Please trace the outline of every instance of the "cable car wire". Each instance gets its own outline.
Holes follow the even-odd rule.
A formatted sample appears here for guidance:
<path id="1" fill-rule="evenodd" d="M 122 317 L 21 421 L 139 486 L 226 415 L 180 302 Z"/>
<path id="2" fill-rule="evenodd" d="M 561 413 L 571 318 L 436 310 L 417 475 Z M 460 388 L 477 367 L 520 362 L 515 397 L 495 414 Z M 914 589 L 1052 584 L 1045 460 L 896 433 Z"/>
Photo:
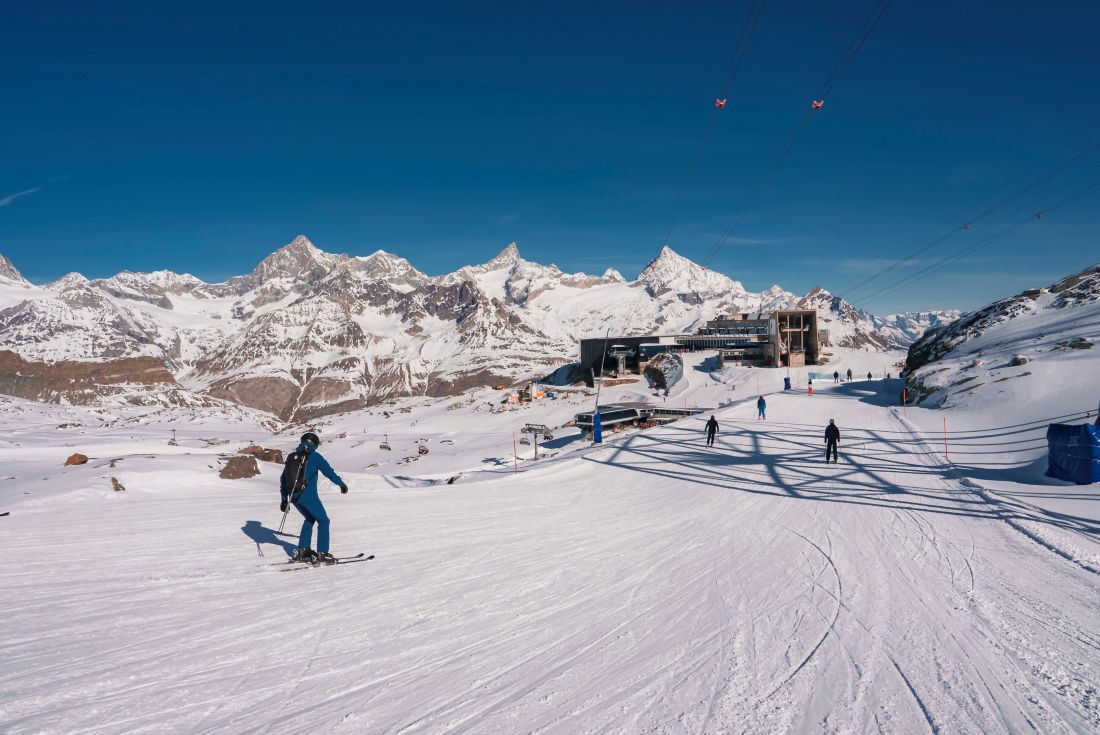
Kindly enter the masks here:
<path id="1" fill-rule="evenodd" d="M 1027 224 L 1041 220 L 1047 215 L 1100 188 L 1100 180 L 1082 188 L 1067 196 L 1049 205 L 1031 213 L 997 232 L 957 252 L 946 256 L 915 273 L 906 275 L 864 297 L 863 301 L 868 301 L 927 277 L 933 273 L 991 243 L 996 241 Z"/>
<path id="2" fill-rule="evenodd" d="M 1009 194 L 987 205 L 972 215 L 963 217 L 960 224 L 958 218 L 948 231 L 915 249 L 882 270 L 867 276 L 843 292 L 845 299 L 851 301 L 853 296 L 863 290 L 867 285 L 879 282 L 890 273 L 952 237 L 964 231 L 1014 200 L 1035 189 L 1100 151 L 1100 140 L 1074 153 L 1037 177 L 1029 181 Z M 863 301 L 870 297 L 856 297 Z"/>
<path id="3" fill-rule="evenodd" d="M 858 53 L 877 26 L 890 4 L 892 0 L 878 0 L 837 62 L 820 88 L 819 94 L 788 134 L 771 164 L 761 177 L 740 209 L 711 248 L 704 262 L 704 266 L 709 268 L 723 246 L 733 235 L 760 195 L 768 185 L 795 145 L 815 113 L 819 111 Z"/>

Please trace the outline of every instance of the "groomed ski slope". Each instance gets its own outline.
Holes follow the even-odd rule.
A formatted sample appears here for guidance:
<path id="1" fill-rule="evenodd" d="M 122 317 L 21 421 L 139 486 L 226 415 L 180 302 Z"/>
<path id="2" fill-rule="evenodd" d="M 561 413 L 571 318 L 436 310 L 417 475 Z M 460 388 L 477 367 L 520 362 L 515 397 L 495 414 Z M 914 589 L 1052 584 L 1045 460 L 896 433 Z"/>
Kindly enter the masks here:
<path id="1" fill-rule="evenodd" d="M 273 572 L 293 538 L 274 534 L 280 518 L 270 476 L 227 484 L 184 469 L 166 471 L 162 489 L 114 495 L 72 493 L 16 507 L 3 526 L 9 560 L 0 571 L 0 610 L 6 625 L 0 653 L 0 731 L 7 733 L 459 733 L 1095 732 L 1100 726 L 1100 583 L 1096 525 L 998 501 L 960 476 L 885 403 L 897 386 L 875 380 L 768 397 L 769 422 L 754 422 L 751 401 L 717 412 L 723 430 L 714 449 L 704 448 L 701 418 L 621 438 L 610 445 L 453 486 L 393 487 L 385 478 L 351 474 L 352 494 L 342 497 L 322 481 L 322 496 L 333 518 L 334 551 L 377 553 L 373 562 L 288 574 Z M 822 432 L 830 417 L 842 427 L 841 465 L 823 464 Z"/>

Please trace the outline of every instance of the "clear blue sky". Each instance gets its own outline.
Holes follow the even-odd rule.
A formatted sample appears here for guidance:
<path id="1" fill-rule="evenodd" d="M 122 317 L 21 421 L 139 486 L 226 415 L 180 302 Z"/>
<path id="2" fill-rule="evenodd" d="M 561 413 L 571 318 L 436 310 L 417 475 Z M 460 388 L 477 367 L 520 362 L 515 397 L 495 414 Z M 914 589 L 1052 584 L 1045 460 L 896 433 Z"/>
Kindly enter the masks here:
<path id="1" fill-rule="evenodd" d="M 611 265 L 631 278 L 652 258 L 747 12 L 748 2 L 376 3 L 196 2 L 26 3 L 9 5 L 0 28 L 0 247 L 31 280 L 46 280 L 75 269 L 95 278 L 122 270 L 174 269 L 215 281 L 248 270 L 263 256 L 301 232 L 325 250 L 363 254 L 384 247 L 433 275 L 489 258 L 514 239 L 527 258 L 596 273 Z M 938 233 L 961 212 L 1053 165 L 1072 150 L 1100 141 L 1100 4 L 1093 2 L 896 0 L 714 266 L 756 290 L 777 283 L 800 292 L 819 284 L 838 292 Z M 821 2 L 770 0 L 670 244 L 700 262 L 748 195 L 875 2 Z M 904 308 L 971 307 L 1029 286 L 1040 285 L 1099 260 L 1100 193 L 1094 193 L 964 260 L 951 274 L 860 304 L 885 312 Z M 963 245 L 1100 177 L 1100 154 L 946 245 Z"/>

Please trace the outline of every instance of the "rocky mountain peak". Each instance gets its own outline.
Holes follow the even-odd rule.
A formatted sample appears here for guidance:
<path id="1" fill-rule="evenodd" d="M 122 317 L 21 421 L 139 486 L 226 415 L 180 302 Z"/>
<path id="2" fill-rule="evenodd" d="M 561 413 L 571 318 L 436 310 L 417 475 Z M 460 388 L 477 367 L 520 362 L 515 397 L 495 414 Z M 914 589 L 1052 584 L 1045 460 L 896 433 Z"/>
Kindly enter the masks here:
<path id="1" fill-rule="evenodd" d="M 872 314 L 856 307 L 823 287 L 816 286 L 804 296 L 798 300 L 796 306 L 801 309 L 817 309 L 821 311 L 829 311 L 837 315 L 841 318 L 852 322 L 871 320 Z"/>
<path id="2" fill-rule="evenodd" d="M 0 278 L 5 279 L 21 286 L 30 286 L 29 283 L 6 257 L 0 254 Z"/>
<path id="3" fill-rule="evenodd" d="M 78 272 L 71 272 L 60 278 L 43 286 L 46 289 L 52 291 L 61 291 L 70 288 L 83 286 L 89 283 L 89 279 Z"/>
<path id="4" fill-rule="evenodd" d="M 805 304 L 806 306 L 830 303 L 836 297 L 831 292 L 824 288 L 819 286 L 814 286 L 800 301 L 800 305 Z"/>
<path id="5" fill-rule="evenodd" d="M 380 249 L 369 255 L 353 258 L 353 268 L 371 275 L 382 277 L 397 275 L 403 275 L 415 270 L 409 261 L 401 257 Z"/>
<path id="6" fill-rule="evenodd" d="M 639 274 L 639 280 L 645 284 L 648 291 L 655 296 L 668 292 L 699 297 L 726 292 L 745 293 L 744 285 L 720 273 L 708 269 L 680 255 L 665 245 L 657 257 Z"/>
<path id="7" fill-rule="evenodd" d="M 292 241 L 265 258 L 252 272 L 252 276 L 262 282 L 277 278 L 285 278 L 296 279 L 306 274 L 314 276 L 330 269 L 334 264 L 335 258 L 315 247 L 311 241 L 303 235 L 299 235 Z"/>
<path id="8" fill-rule="evenodd" d="M 472 266 L 464 266 L 456 271 L 440 278 L 440 282 L 447 284 L 457 283 L 468 280 L 476 280 L 485 275 L 503 271 L 513 271 L 519 264 L 524 263 L 516 243 L 512 242 L 496 256 L 484 264 Z M 498 296 L 503 294 L 492 294 Z"/>
<path id="9" fill-rule="evenodd" d="M 392 286 L 415 287 L 428 283 L 431 279 L 425 274 L 419 271 L 406 259 L 383 250 L 378 250 L 369 255 L 351 258 L 347 263 L 346 267 L 371 281 L 385 281 Z"/>
<path id="10" fill-rule="evenodd" d="M 521 260 L 521 255 L 517 245 L 514 241 L 507 246 L 500 253 L 484 265 L 486 270 L 497 270 L 510 267 Z"/>

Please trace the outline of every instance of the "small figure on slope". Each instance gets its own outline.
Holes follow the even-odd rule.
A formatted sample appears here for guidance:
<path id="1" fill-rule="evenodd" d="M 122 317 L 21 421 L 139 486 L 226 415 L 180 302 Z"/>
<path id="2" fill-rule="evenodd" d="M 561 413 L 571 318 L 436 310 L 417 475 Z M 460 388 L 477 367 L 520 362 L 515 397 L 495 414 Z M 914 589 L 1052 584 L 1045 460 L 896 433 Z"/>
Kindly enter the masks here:
<path id="1" fill-rule="evenodd" d="M 317 450 L 321 442 L 316 433 L 308 432 L 302 435 L 299 446 L 287 459 L 281 479 L 281 500 L 280 510 L 286 511 L 290 502 L 301 513 L 304 519 L 296 552 L 290 561 L 318 562 L 328 564 L 335 563 L 335 559 L 329 552 L 330 530 L 330 520 L 318 495 L 317 476 L 321 474 L 340 487 L 341 493 L 347 494 L 349 488 Z M 317 524 L 317 552 L 311 548 L 313 528 Z"/>
<path id="2" fill-rule="evenodd" d="M 851 369 L 849 368 L 847 371 L 847 381 L 850 382 L 852 381 L 853 374 Z"/>
<path id="3" fill-rule="evenodd" d="M 713 446 L 715 440 L 715 436 L 719 428 L 717 420 L 713 414 L 705 426 L 707 435 L 706 446 L 709 447 Z"/>
<path id="4" fill-rule="evenodd" d="M 838 371 L 834 371 L 834 383 L 840 383 L 840 375 Z"/>
<path id="5" fill-rule="evenodd" d="M 831 452 L 833 463 L 837 463 L 837 449 L 840 439 L 840 435 L 839 430 L 833 419 L 830 419 L 829 424 L 826 428 L 825 432 L 826 454 L 826 462 L 828 464 Z"/>
<path id="6" fill-rule="evenodd" d="M 766 402 L 763 396 L 759 395 L 757 403 L 758 415 L 758 420 L 766 420 Z"/>

